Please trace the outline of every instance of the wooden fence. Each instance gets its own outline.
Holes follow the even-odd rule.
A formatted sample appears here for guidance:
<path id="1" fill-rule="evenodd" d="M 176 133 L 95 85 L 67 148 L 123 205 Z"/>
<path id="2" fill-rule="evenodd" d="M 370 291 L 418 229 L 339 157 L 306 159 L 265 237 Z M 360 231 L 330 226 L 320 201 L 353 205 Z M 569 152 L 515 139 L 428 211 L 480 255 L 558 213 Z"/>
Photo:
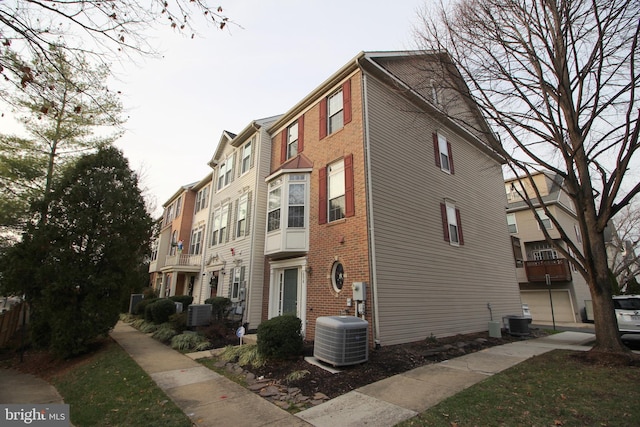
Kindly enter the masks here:
<path id="1" fill-rule="evenodd" d="M 4 346 L 13 336 L 19 329 L 21 325 L 22 315 L 25 306 L 24 302 L 22 302 L 13 306 L 7 311 L 0 314 L 0 347 Z"/>

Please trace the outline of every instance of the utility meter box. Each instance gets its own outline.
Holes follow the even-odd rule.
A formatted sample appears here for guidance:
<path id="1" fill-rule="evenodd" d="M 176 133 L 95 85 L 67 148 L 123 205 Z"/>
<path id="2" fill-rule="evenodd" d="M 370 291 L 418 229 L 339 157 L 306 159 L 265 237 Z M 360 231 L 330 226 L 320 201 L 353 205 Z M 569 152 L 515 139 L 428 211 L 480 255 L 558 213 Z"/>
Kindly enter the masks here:
<path id="1" fill-rule="evenodd" d="M 359 301 L 365 301 L 366 299 L 366 282 L 353 282 L 352 285 L 353 295 L 353 299 Z"/>

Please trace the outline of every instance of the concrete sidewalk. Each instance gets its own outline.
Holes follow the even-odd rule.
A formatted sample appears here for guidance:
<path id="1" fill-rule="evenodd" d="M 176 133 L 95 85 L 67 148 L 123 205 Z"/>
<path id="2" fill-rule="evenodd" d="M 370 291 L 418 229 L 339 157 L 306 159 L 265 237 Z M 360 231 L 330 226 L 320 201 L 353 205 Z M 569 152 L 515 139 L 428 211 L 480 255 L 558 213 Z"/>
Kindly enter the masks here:
<path id="1" fill-rule="evenodd" d="M 369 427 L 387 427 L 408 419 L 494 374 L 511 367 L 531 357 L 556 349 L 589 350 L 589 346 L 584 346 L 595 339 L 594 334 L 579 332 L 563 332 L 558 334 L 494 347 L 436 364 L 423 366 L 360 388 L 295 415 L 317 427 L 355 427 L 365 425 Z"/>
<path id="2" fill-rule="evenodd" d="M 309 424 L 260 397 L 251 391 L 212 371 L 191 359 L 122 322 L 118 322 L 110 335 L 156 383 L 185 413 L 196 426 L 299 426 L 308 426 Z"/>
<path id="3" fill-rule="evenodd" d="M 0 369 L 0 403 L 5 404 L 64 404 L 63 399 L 54 386 L 42 379 L 30 374 L 26 374 L 12 369 Z"/>

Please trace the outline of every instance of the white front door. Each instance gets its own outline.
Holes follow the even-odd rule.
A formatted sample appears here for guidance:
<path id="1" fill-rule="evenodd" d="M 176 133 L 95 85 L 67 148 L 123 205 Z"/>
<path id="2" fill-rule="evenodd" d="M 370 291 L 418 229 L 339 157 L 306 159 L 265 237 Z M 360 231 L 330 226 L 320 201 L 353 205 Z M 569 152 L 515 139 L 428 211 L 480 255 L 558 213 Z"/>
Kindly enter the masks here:
<path id="1" fill-rule="evenodd" d="M 288 314 L 293 314 L 298 316 L 298 284 L 299 268 L 288 268 L 281 271 L 279 275 L 279 308 L 278 313 L 279 315 Z"/>
<path id="2" fill-rule="evenodd" d="M 270 269 L 269 312 L 268 317 L 270 318 L 286 314 L 292 314 L 301 319 L 303 333 L 305 329 L 306 313 L 306 258 L 296 258 L 293 259 L 271 262 Z"/>

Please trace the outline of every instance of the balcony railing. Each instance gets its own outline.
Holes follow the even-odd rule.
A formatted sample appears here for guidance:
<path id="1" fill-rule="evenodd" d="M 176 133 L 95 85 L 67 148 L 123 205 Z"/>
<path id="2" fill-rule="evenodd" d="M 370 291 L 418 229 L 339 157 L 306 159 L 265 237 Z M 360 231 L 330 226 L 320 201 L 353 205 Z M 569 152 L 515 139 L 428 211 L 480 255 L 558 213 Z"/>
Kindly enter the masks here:
<path id="1" fill-rule="evenodd" d="M 176 254 L 178 255 L 167 256 L 166 259 L 165 266 L 201 266 L 202 255 Z"/>
<path id="2" fill-rule="evenodd" d="M 571 281 L 572 277 L 568 260 L 566 259 L 553 259 L 549 260 L 525 261 L 524 265 L 528 281 L 531 282 L 546 282 L 547 274 L 551 282 L 556 282 Z"/>

